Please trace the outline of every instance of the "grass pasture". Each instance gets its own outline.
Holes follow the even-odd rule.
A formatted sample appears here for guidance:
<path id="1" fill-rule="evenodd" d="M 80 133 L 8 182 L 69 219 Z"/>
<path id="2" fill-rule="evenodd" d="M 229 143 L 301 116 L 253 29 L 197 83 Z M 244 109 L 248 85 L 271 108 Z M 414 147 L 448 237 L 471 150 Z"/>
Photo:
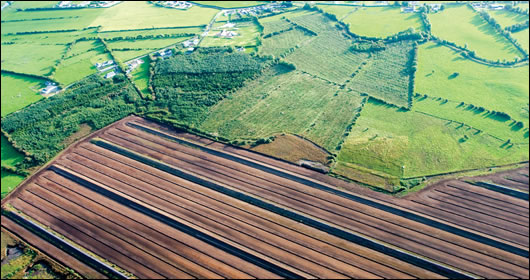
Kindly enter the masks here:
<path id="1" fill-rule="evenodd" d="M 505 141 L 509 139 L 513 142 L 518 143 L 528 142 L 528 134 L 526 129 L 518 129 L 513 125 L 513 121 L 496 118 L 486 111 L 482 112 L 470 109 L 465 105 L 460 107 L 460 102 L 452 101 L 438 100 L 437 98 L 431 97 L 426 98 L 420 97 L 414 99 L 414 111 L 422 112 L 445 119 L 456 121 L 468 125 Z"/>
<path id="2" fill-rule="evenodd" d="M 148 88 L 149 84 L 149 77 L 150 73 L 149 72 L 150 64 L 149 57 L 146 57 L 142 59 L 145 62 L 140 65 L 133 71 L 131 73 L 132 76 L 131 79 L 136 85 L 140 90 L 144 96 L 146 96 L 150 95 L 150 92 Z"/>
<path id="3" fill-rule="evenodd" d="M 1 197 L 2 199 L 14 189 L 24 180 L 24 177 L 17 175 L 7 171 L 1 170 Z"/>
<path id="4" fill-rule="evenodd" d="M 512 33 L 512 37 L 516 39 L 523 47 L 528 53 L 529 49 L 529 29 L 527 28 L 523 30 L 518 32 Z"/>
<path id="5" fill-rule="evenodd" d="M 491 11 L 489 12 L 492 17 L 499 23 L 502 28 L 516 24 L 521 23 L 527 20 L 530 20 L 528 16 L 513 12 L 509 11 L 502 9 L 504 10 L 497 10 Z"/>
<path id="6" fill-rule="evenodd" d="M 4 166 L 14 166 L 18 163 L 22 161 L 24 158 L 24 156 L 14 149 L 5 136 L 2 133 L 1 138 L 1 165 Z"/>
<path id="7" fill-rule="evenodd" d="M 344 38 L 333 22 L 318 13 L 313 13 L 309 14 L 303 14 L 297 17 L 292 17 L 291 20 L 319 34 L 312 40 L 310 44 L 305 44 L 291 53 L 284 59 L 296 65 L 297 69 L 336 83 L 343 83 L 350 78 L 352 74 L 358 67 L 368 56 L 366 53 L 352 53 L 349 49 L 351 42 Z"/>
<path id="8" fill-rule="evenodd" d="M 257 46 L 258 42 L 257 41 L 260 34 L 257 26 L 251 21 L 245 22 L 235 22 L 236 26 L 232 28 L 222 28 L 228 22 L 216 22 L 213 26 L 208 35 L 201 41 L 201 46 L 206 47 L 229 46 Z M 232 31 L 237 33 L 237 35 L 231 38 L 218 37 L 217 34 L 223 30 Z"/>
<path id="9" fill-rule="evenodd" d="M 211 109 L 209 115 L 201 125 L 200 129 L 231 139 L 256 139 L 270 136 L 274 134 L 284 132 L 303 136 L 328 150 L 334 150 L 347 127 L 352 121 L 356 111 L 360 106 L 362 98 L 356 93 L 342 91 L 336 86 L 297 71 L 292 71 L 284 74 L 268 73 L 258 79 L 251 82 L 228 98 L 220 102 Z"/>
<path id="10" fill-rule="evenodd" d="M 119 31 L 114 31 L 100 32 L 98 33 L 101 38 L 106 39 L 121 37 L 125 38 L 126 37 L 146 36 L 167 35 L 171 35 L 187 33 L 192 34 L 199 34 L 203 32 L 203 28 L 199 27 L 181 27 L 177 28 L 166 28 L 144 29 L 137 30 Z"/>
<path id="11" fill-rule="evenodd" d="M 75 29 L 82 29 L 88 27 L 105 9 L 76 9 L 72 10 L 68 9 L 58 10 L 45 10 L 39 11 L 17 12 L 12 9 L 2 13 L 2 34 L 19 32 L 40 31 L 66 30 Z"/>
<path id="12" fill-rule="evenodd" d="M 147 50 L 143 53 L 148 53 L 152 51 L 164 48 L 168 46 L 178 44 L 192 37 L 180 37 L 178 38 L 167 38 L 147 39 L 125 40 L 115 41 L 111 41 L 107 42 L 108 46 L 113 50 L 128 49 L 142 49 Z"/>
<path id="13" fill-rule="evenodd" d="M 181 26 L 195 26 L 206 25 L 219 10 L 194 6 L 187 10 L 180 10 L 155 6 L 144 1 L 125 1 L 110 8 L 102 9 L 104 11 L 92 22 L 90 26 L 102 26 L 100 31 L 137 29 L 152 28 L 174 27 Z"/>
<path id="14" fill-rule="evenodd" d="M 516 57 L 521 57 L 522 55 L 515 47 L 515 46 L 499 33 L 477 13 L 469 7 L 464 5 L 453 7 L 448 7 L 443 11 L 433 14 L 428 15 L 430 21 L 432 25 L 432 33 L 439 38 L 455 43 L 460 46 L 464 46 L 467 44 L 468 48 L 475 51 L 477 56 L 492 60 L 512 60 Z"/>
<path id="15" fill-rule="evenodd" d="M 372 37 L 380 37 L 384 38 L 405 30 L 412 27 L 416 30 L 423 31 L 423 27 L 419 15 L 416 13 L 401 13 L 400 8 L 390 7 L 356 7 L 352 13 L 342 19 L 343 22 L 349 24 L 351 32 L 358 35 Z"/>
<path id="16" fill-rule="evenodd" d="M 417 93 L 426 94 L 431 97 L 439 97 L 453 101 L 463 102 L 495 111 L 505 112 L 517 121 L 522 121 L 528 128 L 528 119 L 529 87 L 528 83 L 529 67 L 503 68 L 491 67 L 470 61 L 463 58 L 456 52 L 446 47 L 432 43 L 428 43 L 419 46 L 418 55 L 418 69 L 416 73 L 416 82 L 415 89 Z M 459 73 L 457 77 L 452 76 L 454 72 Z"/>
<path id="17" fill-rule="evenodd" d="M 72 49 L 58 67 L 54 76 L 56 80 L 66 85 L 70 84 L 87 76 L 97 72 L 95 65 L 95 63 L 102 62 L 112 59 L 110 55 L 105 50 L 104 45 L 103 45 L 97 41 L 82 41 L 73 45 Z"/>
<path id="18" fill-rule="evenodd" d="M 66 45 L 43 45 L 36 43 L 16 43 L 18 44 L 1 45 L 2 61 L 2 69 L 22 73 L 41 75 L 46 75 L 50 74 L 52 67 L 59 60 L 66 49 Z"/>
<path id="19" fill-rule="evenodd" d="M 21 75 L 17 75 L 3 72 L 1 74 L 1 116 L 3 117 L 8 114 L 18 110 L 41 99 L 42 97 L 38 92 L 40 88 L 45 87 L 45 80 Z"/>
<path id="20" fill-rule="evenodd" d="M 412 43 L 409 41 L 403 41 L 393 44 L 389 44 L 385 50 L 373 53 L 371 57 L 366 64 L 361 66 L 361 70 L 351 80 L 348 87 L 360 93 L 364 93 L 373 96 L 400 107 L 408 107 L 408 98 L 410 71 L 407 66 L 411 57 Z"/>
<path id="21" fill-rule="evenodd" d="M 267 4 L 267 1 L 193 1 L 193 3 L 197 3 L 202 5 L 215 6 L 221 8 L 234 8 L 247 7 L 260 5 Z"/>
<path id="22" fill-rule="evenodd" d="M 358 7 L 349 6 L 341 5 L 319 5 L 317 6 L 327 13 L 333 14 L 337 17 L 338 21 L 343 19 L 350 14 L 358 9 Z"/>
<path id="23" fill-rule="evenodd" d="M 475 135 L 476 130 L 456 123 L 442 120 L 412 111 L 402 111 L 377 102 L 369 101 L 365 106 L 351 133 L 347 138 L 338 157 L 339 162 L 357 165 L 393 176 L 400 177 L 414 177 L 454 171 L 485 167 L 528 160 L 528 145 L 503 146 L 504 142 L 482 134 Z"/>

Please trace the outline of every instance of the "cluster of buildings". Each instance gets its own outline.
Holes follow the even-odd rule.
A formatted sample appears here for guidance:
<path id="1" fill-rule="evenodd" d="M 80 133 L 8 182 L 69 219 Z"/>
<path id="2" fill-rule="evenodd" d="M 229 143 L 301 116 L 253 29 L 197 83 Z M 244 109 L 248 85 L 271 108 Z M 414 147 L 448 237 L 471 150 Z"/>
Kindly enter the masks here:
<path id="1" fill-rule="evenodd" d="M 80 3 L 77 4 L 72 1 L 61 1 L 55 6 L 58 8 L 83 8 L 87 7 L 98 8 L 106 8 L 111 7 L 121 2 L 122 1 L 84 1 Z"/>
<path id="2" fill-rule="evenodd" d="M 127 66 L 126 74 L 128 74 L 139 66 L 139 65 L 144 63 L 144 61 L 142 59 L 138 58 L 128 63 Z"/>
<path id="3" fill-rule="evenodd" d="M 225 29 L 223 29 L 223 30 L 215 35 L 216 37 L 227 38 L 231 38 L 238 35 L 239 34 L 233 31 L 229 31 Z"/>
<path id="4" fill-rule="evenodd" d="M 105 74 L 104 78 L 107 79 L 114 77 L 116 74 L 116 72 L 114 71 L 112 71 L 110 72 L 106 74 Z"/>
<path id="5" fill-rule="evenodd" d="M 182 43 L 184 48 L 188 48 L 193 47 L 198 45 L 200 41 L 198 38 L 194 38 L 187 40 L 183 42 Z"/>
<path id="6" fill-rule="evenodd" d="M 158 1 L 157 4 L 163 6 L 163 7 L 172 8 L 183 10 L 186 10 L 192 7 L 193 6 L 192 3 L 185 1 Z"/>
<path id="7" fill-rule="evenodd" d="M 172 50 L 170 49 L 163 49 L 154 53 L 155 58 L 156 57 L 167 58 L 172 56 L 173 54 Z"/>
<path id="8" fill-rule="evenodd" d="M 115 66 L 115 64 L 113 60 L 109 60 L 101 63 L 96 63 L 95 66 L 98 70 L 99 71 L 104 71 L 111 67 Z"/>
<path id="9" fill-rule="evenodd" d="M 420 7 L 422 5 L 419 1 L 408 1 L 407 6 L 401 8 L 401 12 L 406 13 L 411 13 L 418 12 Z M 436 12 L 440 10 L 442 6 L 440 3 L 429 3 L 425 4 L 422 4 L 429 7 L 430 7 L 430 10 L 434 12 Z"/>
<path id="10" fill-rule="evenodd" d="M 223 10 L 223 15 L 226 16 L 233 15 L 246 16 L 250 15 L 251 16 L 256 16 L 264 12 L 265 11 L 273 11 L 280 8 L 285 7 L 281 5 L 283 4 L 275 3 L 269 3 L 269 4 L 252 7 L 241 8 L 237 9 L 231 9 Z"/>
<path id="11" fill-rule="evenodd" d="M 470 5 L 476 10 L 486 9 L 493 10 L 500 10 L 504 9 L 504 4 L 495 3 L 479 2 L 474 2 Z"/>
<path id="12" fill-rule="evenodd" d="M 60 88 L 56 85 L 58 84 L 48 81 L 46 83 L 46 87 L 40 90 L 41 94 L 47 95 L 53 93 L 54 93 L 60 90 Z"/>

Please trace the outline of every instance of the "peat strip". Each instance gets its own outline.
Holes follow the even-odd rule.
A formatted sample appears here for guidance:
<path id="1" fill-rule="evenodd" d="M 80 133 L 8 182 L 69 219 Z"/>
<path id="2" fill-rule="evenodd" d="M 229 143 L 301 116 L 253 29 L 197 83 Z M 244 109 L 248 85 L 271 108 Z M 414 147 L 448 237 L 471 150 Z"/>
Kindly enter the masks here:
<path id="1" fill-rule="evenodd" d="M 230 196 L 275 213 L 302 223 L 328 233 L 347 240 L 367 247 L 391 256 L 405 261 L 417 266 L 450 278 L 471 278 L 471 275 L 458 271 L 442 264 L 437 263 L 397 249 L 388 247 L 378 242 L 370 240 L 366 238 L 331 226 L 315 220 L 276 206 L 239 192 L 234 191 L 184 172 L 146 157 L 135 154 L 120 147 L 115 146 L 99 140 L 93 140 L 94 144 L 104 148 L 146 164 L 187 180 L 204 186 Z M 75 176 L 69 174 L 52 166 L 56 170 L 62 173 L 66 173 L 66 176 L 71 176 L 78 180 Z"/>
<path id="2" fill-rule="evenodd" d="M 513 197 L 523 200 L 529 201 L 529 194 L 524 192 L 498 185 L 485 182 L 467 182 L 477 186 L 482 187 L 487 189 L 507 195 Z"/>
<path id="3" fill-rule="evenodd" d="M 259 266 L 285 278 L 302 278 L 301 276 L 257 257 L 231 245 L 216 239 L 202 232 L 192 228 L 154 211 L 128 199 L 120 196 L 68 172 L 60 169 L 52 165 L 49 169 L 60 175 L 83 186 L 103 195 L 119 203 L 127 206 L 137 211 L 169 225 L 180 231 L 187 233 L 207 243 L 223 250 L 249 262 Z"/>
<path id="4" fill-rule="evenodd" d="M 158 153 L 152 148 L 147 147 L 145 143 L 141 144 L 136 143 L 129 139 L 130 140 L 117 136 L 112 135 L 114 134 L 109 134 L 104 138 L 114 137 L 119 140 L 121 141 L 125 141 L 128 143 L 132 143 L 133 145 L 137 145 L 148 150 Z M 423 243 L 425 247 L 430 248 L 446 253 L 452 257 L 453 258 L 455 257 L 454 253 L 447 252 L 445 250 L 447 249 L 443 246 L 439 246 L 438 247 L 436 243 Z M 393 234 L 391 233 L 395 231 L 389 231 L 389 229 L 387 229 L 379 228 L 378 224 L 374 225 L 369 225 L 362 221 L 353 220 L 361 224 L 368 226 L 377 228 L 382 232 L 386 232 L 388 236 Z M 402 238 L 409 241 L 408 243 L 413 242 L 413 245 L 421 245 L 422 243 L 423 242 L 419 242 L 417 241 L 422 239 L 414 240 L 411 239 L 407 236 L 401 236 L 401 238 Z M 471 260 L 469 257 L 460 257 L 463 259 L 472 262 L 472 263 L 477 264 L 484 265 L 483 263 L 479 261 L 479 262 Z M 506 258 L 507 257 L 491 256 L 487 256 L 497 260 L 499 260 L 504 262 Z M 298 199 L 298 204 L 309 205 L 308 203 L 309 202 L 302 199 Z M 334 212 L 332 209 L 330 213 L 334 213 L 334 216 L 338 215 L 344 218 L 349 218 L 345 216 L 340 214 L 335 210 Z M 438 259 L 438 255 L 434 255 L 434 259 L 436 259 L 439 261 L 446 262 L 449 260 L 446 258 L 443 260 Z M 501 268 L 508 271 L 508 274 L 512 272 L 513 271 L 503 266 L 498 266 L 498 268 Z M 408 248 L 409 245 L 404 244 L 406 243 L 401 243 L 397 246 L 399 246 L 403 248 Z M 226 176 L 230 177 L 235 180 L 243 182 L 241 180 L 232 176 L 226 174 L 222 176 Z M 347 227 L 351 229 L 347 221 L 343 221 L 342 225 Z M 261 189 L 261 187 L 248 182 L 251 179 L 243 181 L 254 186 Z M 480 251 L 477 251 L 473 249 L 469 249 L 474 253 L 478 253 L 484 255 L 484 253 Z M 183 161 L 189 164 L 198 166 L 197 163 L 189 162 L 187 161 Z M 447 242 L 454 245 L 458 245 L 446 240 L 441 239 L 440 241 L 445 242 Z M 389 222 L 395 226 L 400 226 L 399 224 L 394 222 Z M 455 249 L 453 249 L 453 252 L 459 251 L 460 247 L 459 247 Z M 216 170 L 209 170 L 215 173 L 219 171 L 220 170 L 214 169 Z M 174 157 L 169 157 L 173 159 L 178 161 L 181 160 Z M 146 141 L 151 142 L 150 140 L 140 138 L 138 138 Z M 498 277 L 498 275 L 496 276 L 491 275 L 488 277 Z M 195 157 L 198 159 L 204 159 L 201 157 Z M 175 166 L 181 166 L 178 164 L 172 164 Z M 319 206 L 313 206 L 321 210 Z M 404 230 L 412 230 L 410 229 L 406 229 L 408 228 L 404 227 Z M 382 237 L 378 237 L 382 240 L 386 239 Z M 261 195 L 257 195 L 259 200 Z M 421 247 L 420 251 L 423 251 L 423 247 Z M 225 183 L 230 184 L 225 181 L 221 180 Z M 458 267 L 460 263 L 459 262 L 456 266 Z M 520 264 L 516 264 L 514 265 L 521 266 Z M 302 194 L 307 195 L 303 191 Z M 370 214 L 369 217 L 374 218 Z M 438 237 L 434 237 L 435 239 L 439 239 Z M 467 269 L 471 269 L 468 265 Z M 414 252 L 417 253 L 423 254 L 420 252 Z M 417 233 L 423 234 L 418 231 Z M 503 253 L 507 253 L 504 250 Z M 467 270 L 461 267 L 459 267 L 465 270 Z M 497 273 L 500 270 L 496 270 Z M 196 172 L 201 172 L 199 171 L 193 171 Z M 209 169 L 209 168 L 204 167 L 204 168 Z M 328 195 L 329 196 L 330 195 L 326 193 L 326 195 Z M 431 247 L 434 246 L 438 248 Z M 426 253 L 424 252 L 423 252 L 424 255 Z M 223 168 L 225 168 L 224 166 L 223 164 Z M 199 168 L 203 168 L 201 167 L 199 166 Z M 296 193 L 294 196 L 296 197 Z M 380 211 L 382 210 L 378 210 L 376 211 Z M 382 218 L 378 218 L 376 219 L 380 219 Z M 459 245 L 457 246 L 461 246 L 463 245 Z M 356 212 L 352 213 L 355 214 Z M 382 220 L 385 221 L 385 219 Z M 284 196 L 286 195 L 285 193 Z M 291 197 L 293 196 L 292 194 Z M 430 245 L 427 244 L 432 244 Z"/>
<path id="5" fill-rule="evenodd" d="M 277 215 L 260 208 L 253 208 L 243 207 L 244 202 L 240 201 L 199 185 L 189 182 L 195 186 L 186 186 L 178 184 L 175 180 L 170 180 L 158 172 L 166 173 L 154 168 L 148 172 L 145 168 L 141 169 L 138 167 L 145 164 L 135 161 L 138 166 L 134 166 L 130 163 L 121 161 L 125 159 L 131 161 L 131 159 L 125 157 L 121 160 L 116 157 L 124 157 L 116 154 L 112 158 L 108 155 L 106 155 L 96 150 L 101 148 L 97 146 L 88 148 L 82 147 L 88 152 L 94 153 L 94 155 L 103 157 L 109 160 L 115 161 L 115 164 L 123 164 L 125 169 L 126 167 L 134 168 L 133 173 L 138 172 L 146 173 L 142 175 L 138 175 L 137 179 L 144 181 L 145 175 L 164 181 L 172 185 L 183 188 L 193 193 L 192 197 L 196 197 L 196 195 L 210 199 L 218 203 L 232 207 L 248 215 L 257 216 L 257 212 L 260 211 L 259 217 L 265 221 L 270 228 L 284 227 L 296 233 L 302 235 L 304 240 L 307 237 L 314 239 L 319 242 L 323 242 L 322 246 L 331 246 L 340 250 L 344 250 L 356 257 L 361 257 L 361 259 L 347 259 L 350 263 L 359 265 L 362 262 L 368 261 L 373 263 L 367 263 L 365 268 L 373 268 L 373 264 L 381 265 L 387 268 L 409 274 L 410 276 L 411 271 L 405 271 L 397 269 L 395 263 L 401 261 L 393 259 L 394 263 L 387 261 L 388 256 L 379 253 L 353 243 L 355 249 L 349 247 L 345 248 L 343 244 L 341 248 L 337 243 L 342 240 L 330 235 L 324 240 L 322 236 L 318 237 L 312 232 L 316 230 L 303 225 L 301 225 L 290 220 L 281 223 L 272 216 Z M 163 189 L 177 195 L 182 195 L 181 191 L 173 190 L 169 187 Z M 385 257 L 383 259 L 379 258 L 371 259 L 367 257 L 375 253 Z M 257 222 L 254 225 L 264 230 L 269 231 L 269 227 L 262 227 L 265 225 Z M 429 274 L 428 278 L 433 278 L 435 274 Z M 403 263 L 403 265 L 414 267 L 407 263 Z M 115 169 L 113 167 L 106 165 L 108 168 Z M 292 240 L 296 243 L 301 240 Z M 389 274 L 388 277 L 397 277 Z M 307 229 L 302 229 L 299 227 L 307 227 Z M 361 252 L 358 250 L 366 250 Z M 416 267 L 416 270 L 421 269 Z M 285 223 L 289 223 L 287 226 Z"/>
<path id="6" fill-rule="evenodd" d="M 31 232 L 34 233 L 44 240 L 49 242 L 70 255 L 71 256 L 93 268 L 100 273 L 110 278 L 128 279 L 128 277 L 111 267 L 79 249 L 68 242 L 58 237 L 42 227 L 31 221 L 13 212 L 2 209 L 2 214 Z"/>
<path id="7" fill-rule="evenodd" d="M 127 122 L 129 126 L 173 141 L 183 145 L 190 146 L 211 154 L 217 156 L 237 162 L 278 176 L 304 184 L 308 186 L 329 192 L 342 197 L 380 209 L 405 218 L 461 236 L 481 243 L 507 251 L 524 257 L 529 258 L 529 253 L 523 249 L 471 232 L 443 223 L 406 211 L 371 200 L 359 196 L 326 186 L 316 182 L 303 178 L 242 158 L 238 157 L 206 147 L 186 141 L 170 135 L 145 127 L 133 123 Z"/>

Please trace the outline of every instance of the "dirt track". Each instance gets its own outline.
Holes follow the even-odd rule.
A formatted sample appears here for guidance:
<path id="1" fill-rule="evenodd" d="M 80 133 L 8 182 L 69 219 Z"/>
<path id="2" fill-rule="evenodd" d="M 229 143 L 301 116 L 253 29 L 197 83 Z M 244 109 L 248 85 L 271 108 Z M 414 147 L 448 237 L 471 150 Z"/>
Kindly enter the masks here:
<path id="1" fill-rule="evenodd" d="M 88 179 L 99 187 L 149 208 L 224 243 L 232 245 L 264 262 L 307 278 L 444 278 L 439 274 L 365 246 L 348 241 L 335 234 L 279 214 L 228 193 L 239 193 L 263 203 L 277 207 L 353 235 L 364 236 L 380 243 L 441 264 L 461 272 L 488 278 L 528 278 L 528 202 L 460 181 L 453 180 L 429 188 L 405 199 L 398 199 L 361 189 L 356 193 L 357 186 L 293 165 L 185 133 L 174 133 L 163 127 L 137 117 L 129 117 L 74 145 L 51 164 L 77 177 Z M 51 170 L 44 170 L 27 182 L 5 201 L 39 222 L 98 255 L 142 278 L 276 278 L 280 277 L 256 263 L 234 255 L 94 191 Z M 335 189 L 339 186 L 356 192 L 340 190 L 382 204 L 399 208 L 490 240 L 486 242 L 449 231 L 308 185 L 304 180 L 315 182 Z M 224 194 L 209 186 L 187 180 L 90 142 L 96 136 L 112 145 L 129 150 L 227 190 Z M 528 172 L 523 170 L 492 182 L 507 184 L 522 191 Z M 215 153 L 190 147 L 138 128 L 141 126 L 213 149 Z M 280 170 L 296 179 L 269 172 L 258 165 Z M 245 164 L 239 158 L 254 162 L 256 166 Z M 509 245 L 513 250 L 505 250 L 500 243 Z M 511 251 L 526 252 L 525 257 Z M 29 243 L 39 243 L 34 237 Z"/>

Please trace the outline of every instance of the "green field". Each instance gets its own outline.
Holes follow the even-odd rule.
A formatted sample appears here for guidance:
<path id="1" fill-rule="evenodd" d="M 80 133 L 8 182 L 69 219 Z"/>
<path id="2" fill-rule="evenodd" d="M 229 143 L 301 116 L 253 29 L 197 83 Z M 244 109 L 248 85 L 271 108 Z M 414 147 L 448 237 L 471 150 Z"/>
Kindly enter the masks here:
<path id="1" fill-rule="evenodd" d="M 508 113 L 513 119 L 524 122 L 528 128 L 528 119 L 529 87 L 528 82 L 529 70 L 528 66 L 512 68 L 500 68 L 487 66 L 464 59 L 456 52 L 446 47 L 437 45 L 432 42 L 419 46 L 418 55 L 418 69 L 416 73 L 416 92 L 433 97 L 439 97 L 453 101 L 463 102 L 488 109 Z M 454 72 L 459 73 L 457 77 L 452 76 Z"/>
<path id="2" fill-rule="evenodd" d="M 41 99 L 42 97 L 38 92 L 41 88 L 45 86 L 45 80 L 26 76 L 10 74 L 3 72 L 1 74 L 1 116 L 3 117 L 8 114 L 18 110 Z"/>
<path id="3" fill-rule="evenodd" d="M 76 29 L 82 29 L 88 27 L 105 9 L 78 9 L 72 10 L 68 9 L 58 10 L 50 10 L 23 12 L 17 12 L 13 9 L 8 9 L 6 12 L 2 11 L 2 34 L 7 33 L 38 31 L 65 30 Z"/>
<path id="4" fill-rule="evenodd" d="M 154 51 L 155 50 L 142 49 L 140 50 L 124 51 L 120 51 L 114 50 L 113 53 L 117 60 L 124 62 L 132 59 L 137 57 L 145 55 Z"/>
<path id="5" fill-rule="evenodd" d="M 10 192 L 19 184 L 24 180 L 24 177 L 15 174 L 2 170 L 1 171 L 1 197 L 2 199 Z"/>
<path id="6" fill-rule="evenodd" d="M 432 25 L 432 34 L 440 38 L 455 43 L 460 46 L 464 46 L 467 44 L 468 48 L 475 51 L 477 56 L 492 60 L 512 60 L 516 57 L 522 57 L 522 54 L 505 37 L 500 34 L 487 22 L 477 13 L 469 7 L 464 6 L 448 7 L 443 11 L 433 14 L 428 15 L 430 21 Z"/>
<path id="7" fill-rule="evenodd" d="M 203 32 L 203 28 L 199 27 L 183 27 L 181 28 L 167 28 L 145 29 L 138 30 L 120 31 L 116 31 L 98 32 L 99 36 L 105 39 L 121 37 L 125 38 L 126 37 L 146 36 L 167 35 L 172 35 L 186 33 L 195 34 L 199 34 Z"/>
<path id="8" fill-rule="evenodd" d="M 1 135 L 1 165 L 4 166 L 16 166 L 14 165 L 20 162 L 24 159 L 24 156 L 14 149 L 7 139 L 4 135 Z"/>
<path id="9" fill-rule="evenodd" d="M 376 52 L 372 55 L 371 59 L 367 60 L 366 65 L 362 65 L 359 73 L 354 76 L 348 84 L 348 87 L 360 93 L 365 93 L 383 100 L 394 105 L 404 107 L 408 107 L 408 98 L 410 71 L 407 66 L 411 58 L 412 43 L 409 40 L 387 45 L 386 49 L 382 51 Z"/>
<path id="10" fill-rule="evenodd" d="M 56 80 L 63 84 L 67 85 L 81 79 L 98 71 L 95 66 L 95 64 L 110 60 L 113 58 L 105 50 L 104 45 L 97 41 L 82 41 L 73 45 L 70 51 L 65 58 L 58 66 L 54 76 Z"/>
<path id="11" fill-rule="evenodd" d="M 369 102 L 364 108 L 350 135 L 346 140 L 338 157 L 339 162 L 350 163 L 398 177 L 415 177 L 468 169 L 479 168 L 528 160 L 528 145 L 517 145 L 501 147 L 504 142 L 483 134 L 475 134 L 476 130 L 456 123 L 443 120 L 412 111 L 401 111 L 383 104 L 374 102 Z"/>
<path id="12" fill-rule="evenodd" d="M 358 7 L 349 6 L 337 5 L 318 5 L 319 8 L 328 13 L 333 14 L 337 17 L 338 21 L 343 19 L 350 14 L 358 9 Z"/>
<path id="13" fill-rule="evenodd" d="M 235 22 L 235 26 L 231 28 L 227 28 L 223 27 L 227 22 L 216 22 L 212 27 L 207 37 L 205 37 L 201 43 L 202 47 L 230 46 L 257 46 L 257 40 L 259 36 L 259 32 L 258 27 L 251 21 L 247 22 Z M 231 38 L 218 37 L 217 34 L 223 31 L 222 30 L 232 31 L 238 34 Z"/>
<path id="14" fill-rule="evenodd" d="M 410 28 L 414 28 L 415 30 L 422 31 L 423 29 L 420 17 L 417 13 L 401 13 L 400 8 L 388 7 L 358 7 L 350 14 L 347 17 L 342 19 L 343 22 L 349 24 L 351 32 L 358 35 L 373 37 L 387 37 Z"/>
<path id="15" fill-rule="evenodd" d="M 299 13 L 299 16 L 292 15 L 291 20 L 296 23 L 309 29 L 318 34 L 310 43 L 303 45 L 292 53 L 286 56 L 285 60 L 296 65 L 297 69 L 336 83 L 344 83 L 367 57 L 367 53 L 361 53 L 357 54 L 349 51 L 351 44 L 337 29 L 334 22 L 317 13 Z"/>
<path id="16" fill-rule="evenodd" d="M 231 8 L 248 7 L 253 6 L 262 5 L 267 3 L 267 1 L 192 1 L 195 3 L 206 5 L 214 6 L 222 8 Z"/>
<path id="17" fill-rule="evenodd" d="M 523 22 L 529 20 L 528 16 L 513 12 L 512 12 L 505 10 L 495 10 L 489 12 L 492 17 L 499 23 L 502 28 Z"/>
<path id="18" fill-rule="evenodd" d="M 282 74 L 268 73 L 261 78 L 251 82 L 227 99 L 222 101 L 211 109 L 210 114 L 200 127 L 204 130 L 231 139 L 256 139 L 283 132 L 301 135 L 329 150 L 334 150 L 347 127 L 352 121 L 353 117 L 361 102 L 360 95 L 350 92 L 342 91 L 337 87 L 323 81 L 297 71 Z"/>
<path id="19" fill-rule="evenodd" d="M 92 22 L 90 26 L 103 26 L 99 31 L 120 30 L 154 28 L 184 26 L 195 26 L 204 25 L 208 23 L 218 11 L 217 9 L 203 8 L 195 6 L 187 10 L 180 10 L 160 7 L 141 1 L 125 1 L 112 7 L 104 9 L 98 17 Z"/>
<path id="20" fill-rule="evenodd" d="M 414 111 L 422 112 L 434 116 L 463 123 L 490 135 L 505 141 L 509 139 L 513 142 L 518 143 L 528 143 L 528 136 L 527 129 L 518 129 L 514 126 L 512 120 L 505 120 L 494 116 L 490 113 L 486 111 L 480 112 L 476 109 L 468 108 L 468 105 L 460 105 L 460 102 L 452 101 L 447 101 L 433 97 L 423 98 L 425 97 L 417 97 L 414 101 Z"/>
<path id="21" fill-rule="evenodd" d="M 25 73 L 39 75 L 48 75 L 52 69 L 52 66 L 56 64 L 66 49 L 66 45 L 43 45 L 36 43 L 17 43 L 15 44 L 6 45 L 2 44 L 1 49 L 2 69 L 9 70 L 21 73 Z"/>
<path id="22" fill-rule="evenodd" d="M 272 55 L 276 57 L 280 57 L 282 55 L 287 53 L 291 48 L 295 48 L 297 45 L 300 46 L 307 44 L 309 44 L 313 37 L 311 36 L 307 36 L 304 32 L 297 29 L 293 29 L 264 39 L 262 39 L 262 46 L 260 46 L 260 54 L 267 55 Z"/>
<path id="23" fill-rule="evenodd" d="M 294 26 L 282 18 L 285 17 L 285 14 L 280 14 L 278 15 L 271 16 L 260 18 L 259 21 L 263 26 L 263 32 L 264 36 L 271 33 L 280 31 L 288 29 Z"/>
<path id="24" fill-rule="evenodd" d="M 149 78 L 149 72 L 150 64 L 149 57 L 146 57 L 142 59 L 145 63 L 140 64 L 135 70 L 131 72 L 132 76 L 131 79 L 136 85 L 140 90 L 144 96 L 147 96 L 151 94 L 148 88 Z"/>
<path id="25" fill-rule="evenodd" d="M 512 33 L 512 37 L 516 39 L 523 47 L 528 53 L 529 49 L 529 29 L 527 28 L 523 30 L 518 32 Z"/>

